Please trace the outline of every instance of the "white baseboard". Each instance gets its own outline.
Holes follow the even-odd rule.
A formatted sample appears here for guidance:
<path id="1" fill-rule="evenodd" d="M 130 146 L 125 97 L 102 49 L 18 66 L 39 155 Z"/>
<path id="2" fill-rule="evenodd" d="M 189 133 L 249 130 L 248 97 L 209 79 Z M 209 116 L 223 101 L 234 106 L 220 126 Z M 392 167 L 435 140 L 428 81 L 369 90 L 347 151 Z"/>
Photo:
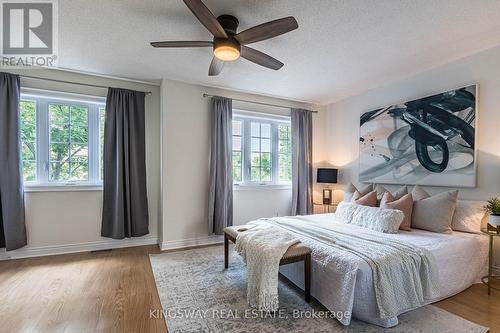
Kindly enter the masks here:
<path id="1" fill-rule="evenodd" d="M 208 236 L 200 238 L 195 238 L 182 240 L 168 241 L 162 243 L 160 247 L 162 251 L 167 250 L 179 249 L 191 247 L 210 245 L 221 244 L 224 240 L 224 236 L 215 235 L 211 236 Z"/>
<path id="2" fill-rule="evenodd" d="M 32 247 L 25 247 L 17 250 L 6 252 L 5 249 L 0 250 L 0 260 L 5 260 L 45 256 L 65 254 L 71 253 L 95 251 L 102 250 L 120 248 L 150 245 L 158 244 L 158 237 L 146 237 L 142 238 L 138 238 L 119 240 L 114 240 L 114 239 L 92 242 L 54 246 Z"/>

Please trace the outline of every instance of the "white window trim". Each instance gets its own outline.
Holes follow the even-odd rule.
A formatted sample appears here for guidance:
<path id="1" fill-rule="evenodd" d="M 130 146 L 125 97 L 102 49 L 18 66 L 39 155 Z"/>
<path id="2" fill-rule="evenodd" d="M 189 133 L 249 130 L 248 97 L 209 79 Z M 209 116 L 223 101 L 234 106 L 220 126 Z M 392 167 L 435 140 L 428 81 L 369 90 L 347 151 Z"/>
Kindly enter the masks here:
<path id="1" fill-rule="evenodd" d="M 243 121 L 242 130 L 242 182 L 233 182 L 233 190 L 239 191 L 243 190 L 289 190 L 292 186 L 291 182 L 281 182 L 278 180 L 279 176 L 279 137 L 278 124 L 290 124 L 291 120 L 289 116 L 265 114 L 256 112 L 233 109 L 233 121 Z M 251 139 L 247 139 L 251 134 L 251 121 L 244 121 L 245 120 L 257 120 L 271 124 L 271 182 L 256 182 L 248 181 L 251 177 Z"/>
<path id="2" fill-rule="evenodd" d="M 58 92 L 27 88 L 21 88 L 21 100 L 36 101 L 36 110 L 37 114 L 36 131 L 37 138 L 36 143 L 36 181 L 28 181 L 24 182 L 25 192 L 60 191 L 97 191 L 102 190 L 102 182 L 100 179 L 100 146 L 99 142 L 100 134 L 99 130 L 100 122 L 99 107 L 105 107 L 105 98 L 101 97 Z M 88 123 L 89 127 L 88 136 L 88 146 L 89 150 L 88 163 L 89 176 L 88 180 L 76 181 L 49 181 L 49 150 L 50 142 L 49 106 L 51 103 L 56 104 L 61 104 L 61 102 L 73 105 L 78 105 L 88 107 Z"/>

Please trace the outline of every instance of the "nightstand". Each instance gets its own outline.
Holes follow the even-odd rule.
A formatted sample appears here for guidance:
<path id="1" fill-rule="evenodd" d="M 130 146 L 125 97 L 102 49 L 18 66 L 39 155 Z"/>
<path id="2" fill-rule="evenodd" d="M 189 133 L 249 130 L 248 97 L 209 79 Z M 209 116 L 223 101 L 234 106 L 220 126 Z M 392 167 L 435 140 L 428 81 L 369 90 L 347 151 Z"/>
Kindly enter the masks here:
<path id="1" fill-rule="evenodd" d="M 322 213 L 333 213 L 336 211 L 338 204 L 339 203 L 324 204 L 321 202 L 313 202 L 313 210 L 314 214 L 318 214 L 316 211 L 315 207 L 321 208 L 322 206 Z M 319 214 L 321 214 L 320 212 Z"/>
<path id="2" fill-rule="evenodd" d="M 489 256 L 488 271 L 488 275 L 481 278 L 481 280 L 484 284 L 488 286 L 488 295 L 490 294 L 491 290 L 492 289 L 496 289 L 494 290 L 500 291 L 500 289 L 492 286 L 491 284 L 491 280 L 500 280 L 500 276 L 496 275 L 493 275 L 492 269 L 493 261 L 493 245 L 494 237 L 500 237 L 500 233 L 495 229 L 491 227 L 488 226 L 487 228 L 483 228 L 482 227 L 481 232 L 489 236 Z"/>

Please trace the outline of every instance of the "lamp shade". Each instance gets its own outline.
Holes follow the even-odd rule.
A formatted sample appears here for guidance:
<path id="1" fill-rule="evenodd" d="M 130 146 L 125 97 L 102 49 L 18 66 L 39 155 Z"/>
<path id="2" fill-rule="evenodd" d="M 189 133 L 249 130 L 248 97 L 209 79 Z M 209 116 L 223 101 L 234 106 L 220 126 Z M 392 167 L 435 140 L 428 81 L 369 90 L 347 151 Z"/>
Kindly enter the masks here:
<path id="1" fill-rule="evenodd" d="M 337 183 L 338 171 L 338 169 L 330 168 L 318 168 L 317 171 L 317 183 L 328 183 L 332 184 Z"/>

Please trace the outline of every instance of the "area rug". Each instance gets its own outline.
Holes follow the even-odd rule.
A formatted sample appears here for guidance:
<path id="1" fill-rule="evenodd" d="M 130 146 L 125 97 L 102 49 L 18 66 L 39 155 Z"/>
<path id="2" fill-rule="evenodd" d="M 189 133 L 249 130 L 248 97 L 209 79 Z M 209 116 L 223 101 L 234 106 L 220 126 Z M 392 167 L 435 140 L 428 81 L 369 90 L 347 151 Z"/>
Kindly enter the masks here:
<path id="1" fill-rule="evenodd" d="M 349 327 L 342 326 L 319 302 L 306 303 L 300 290 L 288 282 L 280 280 L 279 289 L 280 310 L 272 314 L 259 312 L 248 308 L 246 301 L 246 267 L 241 258 L 231 250 L 230 255 L 230 268 L 225 270 L 223 264 L 223 248 L 217 246 L 149 256 L 163 309 L 151 309 L 149 315 L 153 318 L 163 317 L 166 321 L 169 333 L 188 332 L 259 332 L 263 333 L 280 332 L 286 333 L 303 332 L 327 332 L 331 333 L 344 332 L 376 333 L 387 332 L 405 332 L 409 333 L 426 332 L 455 333 L 485 333 L 488 329 L 433 306 L 426 306 L 399 316 L 399 324 L 396 328 L 385 329 L 353 319 Z"/>

